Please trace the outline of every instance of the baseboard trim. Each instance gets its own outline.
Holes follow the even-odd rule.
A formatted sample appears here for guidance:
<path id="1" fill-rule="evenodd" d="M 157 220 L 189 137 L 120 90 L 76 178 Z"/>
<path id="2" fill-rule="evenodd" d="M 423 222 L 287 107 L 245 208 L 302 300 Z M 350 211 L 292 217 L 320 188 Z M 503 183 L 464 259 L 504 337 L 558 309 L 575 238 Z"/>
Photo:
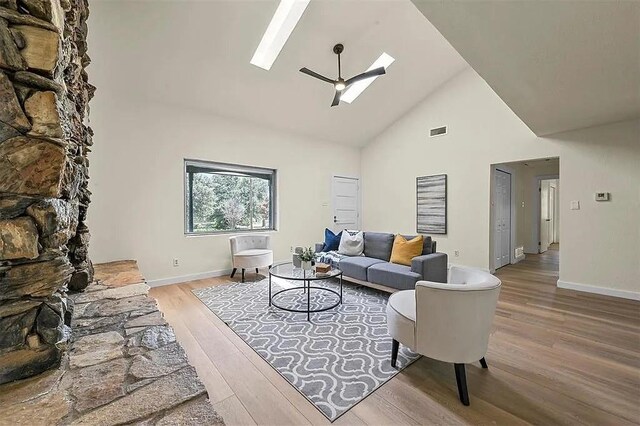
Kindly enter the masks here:
<path id="1" fill-rule="evenodd" d="M 609 296 L 633 300 L 640 301 L 640 292 L 636 292 L 600 287 L 578 283 L 558 280 L 557 283 L 557 287 L 560 288 L 578 291 Z"/>
<path id="2" fill-rule="evenodd" d="M 231 274 L 232 269 L 225 269 L 221 270 L 218 270 L 186 275 L 164 278 L 152 280 L 148 280 L 147 283 L 150 287 L 158 287 L 180 283 L 210 278 L 218 277 Z"/>
<path id="3" fill-rule="evenodd" d="M 158 287 L 203 279 L 219 277 L 231 274 L 232 268 L 227 268 L 229 269 L 224 269 L 184 275 L 165 278 L 156 279 L 152 280 L 148 280 L 147 283 L 150 287 Z M 278 263 L 287 262 L 283 261 L 281 262 L 274 262 L 274 264 Z M 239 274 L 240 270 L 236 273 Z"/>

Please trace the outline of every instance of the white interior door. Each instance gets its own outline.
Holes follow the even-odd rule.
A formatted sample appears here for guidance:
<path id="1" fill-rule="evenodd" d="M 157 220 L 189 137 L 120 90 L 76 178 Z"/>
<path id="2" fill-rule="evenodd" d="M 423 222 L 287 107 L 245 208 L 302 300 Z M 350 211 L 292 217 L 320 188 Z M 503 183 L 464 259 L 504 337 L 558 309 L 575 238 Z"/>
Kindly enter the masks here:
<path id="1" fill-rule="evenodd" d="M 494 236 L 494 240 L 495 268 L 497 269 L 503 266 L 510 264 L 511 240 L 511 174 L 496 169 L 495 176 L 495 181 Z"/>
<path id="2" fill-rule="evenodd" d="M 549 180 L 542 180 L 540 183 L 540 237 L 539 253 L 543 253 L 547 251 L 550 243 L 551 242 L 550 237 L 552 230 L 550 214 L 550 184 Z"/>
<path id="3" fill-rule="evenodd" d="M 560 237 L 559 227 L 560 229 L 560 202 L 561 204 L 560 197 L 561 199 L 560 190 L 560 184 L 559 179 L 555 179 L 554 204 L 555 202 L 554 211 L 554 220 L 553 243 L 560 243 L 559 235 Z"/>
<path id="4" fill-rule="evenodd" d="M 549 244 L 554 243 L 555 241 L 555 212 L 556 188 L 552 185 L 550 185 L 549 192 L 549 215 L 548 213 L 549 221 Z"/>
<path id="5" fill-rule="evenodd" d="M 332 186 L 333 226 L 333 231 L 338 232 L 345 229 L 356 230 L 360 230 L 360 213 L 359 190 L 359 179 L 345 177 L 333 176 Z"/>

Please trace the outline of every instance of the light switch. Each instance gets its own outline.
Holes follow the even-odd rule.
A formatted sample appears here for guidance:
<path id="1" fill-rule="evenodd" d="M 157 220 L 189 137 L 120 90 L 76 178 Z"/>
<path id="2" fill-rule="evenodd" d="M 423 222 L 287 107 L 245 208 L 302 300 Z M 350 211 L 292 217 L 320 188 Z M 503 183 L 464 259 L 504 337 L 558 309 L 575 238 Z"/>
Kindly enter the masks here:
<path id="1" fill-rule="evenodd" d="M 573 210 L 580 210 L 580 202 L 575 200 L 570 202 L 570 209 Z"/>

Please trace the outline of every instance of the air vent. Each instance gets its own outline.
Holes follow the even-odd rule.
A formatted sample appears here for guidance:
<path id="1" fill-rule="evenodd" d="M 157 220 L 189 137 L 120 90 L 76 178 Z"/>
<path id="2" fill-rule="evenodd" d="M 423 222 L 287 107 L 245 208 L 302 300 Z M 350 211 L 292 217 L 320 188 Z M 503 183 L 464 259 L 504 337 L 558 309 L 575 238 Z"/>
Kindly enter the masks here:
<path id="1" fill-rule="evenodd" d="M 515 249 L 515 256 L 516 258 L 520 258 L 524 256 L 524 247 L 522 246 L 520 246 Z"/>
<path id="2" fill-rule="evenodd" d="M 430 137 L 442 136 L 443 135 L 447 134 L 447 126 L 441 126 L 443 127 L 434 128 L 430 129 Z"/>

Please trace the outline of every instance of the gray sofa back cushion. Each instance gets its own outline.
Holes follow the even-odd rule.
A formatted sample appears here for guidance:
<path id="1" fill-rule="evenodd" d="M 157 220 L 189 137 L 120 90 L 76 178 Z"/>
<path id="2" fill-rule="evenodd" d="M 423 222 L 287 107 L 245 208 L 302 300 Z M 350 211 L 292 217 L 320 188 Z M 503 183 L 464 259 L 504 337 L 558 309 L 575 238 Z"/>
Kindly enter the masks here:
<path id="1" fill-rule="evenodd" d="M 394 234 L 374 232 L 364 232 L 364 256 L 383 260 L 387 263 L 390 259 L 394 240 Z"/>
<path id="2" fill-rule="evenodd" d="M 423 236 L 423 248 L 422 255 L 426 255 L 431 254 L 436 252 L 435 242 L 433 241 L 432 240 L 431 236 Z M 408 240 L 415 238 L 418 235 L 402 235 Z M 365 252 L 366 250 L 366 239 L 365 241 Z"/>

